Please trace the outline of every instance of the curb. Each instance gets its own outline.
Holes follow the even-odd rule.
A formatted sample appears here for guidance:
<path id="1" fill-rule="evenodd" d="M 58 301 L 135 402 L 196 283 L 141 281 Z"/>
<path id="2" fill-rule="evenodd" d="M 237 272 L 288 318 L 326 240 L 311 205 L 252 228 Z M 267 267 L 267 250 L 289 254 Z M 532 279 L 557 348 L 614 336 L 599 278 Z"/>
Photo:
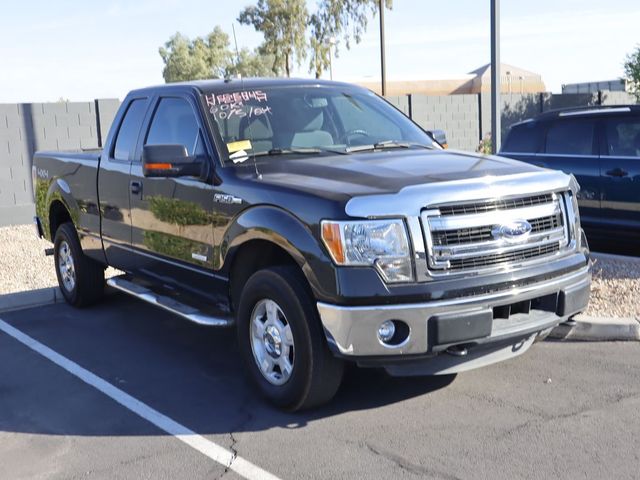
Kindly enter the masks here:
<path id="1" fill-rule="evenodd" d="M 575 326 L 560 325 L 553 330 L 548 338 L 575 341 L 640 341 L 640 321 L 633 318 L 620 318 L 594 317 L 583 315 L 578 315 L 573 319 L 577 322 Z"/>
<path id="2" fill-rule="evenodd" d="M 64 301 L 63 297 L 58 287 L 49 287 L 36 290 L 0 295 L 0 312 L 4 312 L 51 304 L 59 303 Z"/>

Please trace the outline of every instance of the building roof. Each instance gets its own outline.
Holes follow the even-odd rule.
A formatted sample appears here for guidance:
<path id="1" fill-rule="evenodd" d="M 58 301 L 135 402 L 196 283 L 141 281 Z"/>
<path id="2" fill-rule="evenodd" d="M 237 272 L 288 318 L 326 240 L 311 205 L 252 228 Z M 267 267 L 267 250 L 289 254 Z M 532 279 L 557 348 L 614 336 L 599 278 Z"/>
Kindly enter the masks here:
<path id="1" fill-rule="evenodd" d="M 504 63 L 500 64 L 501 76 L 510 75 L 515 78 L 521 77 L 536 77 L 541 78 L 540 74 L 536 73 L 511 65 Z M 468 73 L 470 73 L 477 77 L 489 77 L 491 73 L 491 64 L 486 64 Z"/>

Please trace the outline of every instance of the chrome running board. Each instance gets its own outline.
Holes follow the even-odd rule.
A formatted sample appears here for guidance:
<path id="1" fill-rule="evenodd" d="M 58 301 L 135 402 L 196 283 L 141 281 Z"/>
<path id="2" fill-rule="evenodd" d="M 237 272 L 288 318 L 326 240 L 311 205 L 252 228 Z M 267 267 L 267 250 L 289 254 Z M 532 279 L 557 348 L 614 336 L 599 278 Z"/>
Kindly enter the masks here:
<path id="1" fill-rule="evenodd" d="M 215 317 L 196 308 L 176 300 L 168 296 L 160 295 L 145 287 L 135 283 L 122 277 L 114 277 L 107 280 L 107 285 L 137 298 L 155 306 L 159 307 L 194 323 L 200 325 L 216 327 L 226 327 L 233 326 L 234 322 L 231 318 L 223 318 Z"/>

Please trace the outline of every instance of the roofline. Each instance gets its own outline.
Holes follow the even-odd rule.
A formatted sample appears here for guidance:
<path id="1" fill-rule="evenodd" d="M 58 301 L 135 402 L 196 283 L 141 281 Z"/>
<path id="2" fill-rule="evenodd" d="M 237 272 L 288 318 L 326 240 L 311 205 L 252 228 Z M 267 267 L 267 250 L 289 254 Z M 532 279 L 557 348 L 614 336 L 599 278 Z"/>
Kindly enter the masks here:
<path id="1" fill-rule="evenodd" d="M 320 79 L 296 78 L 270 77 L 250 77 L 239 79 L 234 78 L 228 79 L 211 79 L 169 83 L 154 85 L 131 90 L 128 95 L 148 95 L 160 91 L 166 90 L 185 91 L 192 91 L 201 94 L 218 90 L 223 91 L 235 88 L 242 88 L 246 85 L 250 88 L 271 87 L 280 85 L 285 86 L 325 86 L 344 87 L 366 90 L 364 87 L 353 83 L 335 81 Z"/>
<path id="2" fill-rule="evenodd" d="M 607 105 L 597 106 L 599 105 L 578 107 L 562 108 L 546 111 L 537 115 L 512 124 L 511 127 L 535 121 L 563 117 L 568 117 L 573 116 L 577 117 L 601 114 L 606 114 L 625 113 L 629 112 L 640 111 L 640 104 L 624 104 L 622 105 Z"/>

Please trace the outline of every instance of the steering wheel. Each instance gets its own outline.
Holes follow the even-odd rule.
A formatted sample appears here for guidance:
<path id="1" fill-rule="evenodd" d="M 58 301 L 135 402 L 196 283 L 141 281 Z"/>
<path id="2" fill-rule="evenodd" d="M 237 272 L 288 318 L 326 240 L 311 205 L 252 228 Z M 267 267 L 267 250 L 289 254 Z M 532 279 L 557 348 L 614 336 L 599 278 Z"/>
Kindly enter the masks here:
<path id="1" fill-rule="evenodd" d="M 355 135 L 364 136 L 370 136 L 368 132 L 368 131 L 361 129 L 353 129 L 346 132 L 340 136 L 337 142 L 338 143 L 340 144 L 344 142 L 345 144 L 348 137 Z"/>

